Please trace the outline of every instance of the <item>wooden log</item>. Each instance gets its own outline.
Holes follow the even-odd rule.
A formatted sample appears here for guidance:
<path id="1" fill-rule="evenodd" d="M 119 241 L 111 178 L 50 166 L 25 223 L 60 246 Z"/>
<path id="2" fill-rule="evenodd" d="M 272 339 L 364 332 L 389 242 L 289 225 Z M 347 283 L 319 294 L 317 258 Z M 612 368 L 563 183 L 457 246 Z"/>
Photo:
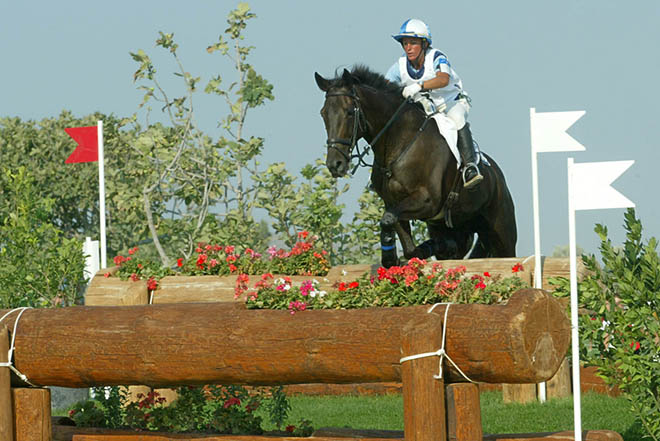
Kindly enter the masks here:
<path id="1" fill-rule="evenodd" d="M 574 435 L 574 431 L 562 431 L 560 432 L 547 432 L 537 433 L 515 434 L 498 434 L 492 435 L 488 434 L 483 437 L 483 441 L 570 441 L 575 439 Z M 623 437 L 616 432 L 608 430 L 588 430 L 582 432 L 582 441 L 623 441 Z"/>
<path id="2" fill-rule="evenodd" d="M 447 439 L 450 441 L 481 441 L 483 437 L 480 402 L 479 388 L 476 384 L 470 383 L 456 383 L 448 385 L 446 389 L 447 415 L 447 430 L 448 434 Z"/>
<path id="3" fill-rule="evenodd" d="M 0 440 L 13 441 L 13 414 L 11 390 L 10 371 L 9 367 L 0 367 Z M 0 363 L 8 362 L 8 353 L 10 345 L 8 329 L 4 326 L 0 326 Z"/>
<path id="4" fill-rule="evenodd" d="M 300 441 L 301 438 L 289 437 L 222 435 L 169 434 L 163 433 L 137 433 L 126 431 L 97 430 L 87 429 L 87 433 L 79 433 L 67 438 L 56 435 L 53 441 L 189 441 L 287 441 Z M 340 429 L 323 429 L 322 434 L 328 433 L 326 437 L 315 434 L 309 440 L 314 441 L 345 441 L 349 439 L 353 441 L 380 441 L 403 440 L 403 433 L 395 431 L 383 431 Z M 487 435 L 483 437 L 483 441 L 569 441 L 574 440 L 574 433 L 570 431 L 556 432 L 513 434 Z M 583 432 L 582 440 L 587 441 L 623 441 L 621 435 L 615 432 L 606 430 L 589 430 Z"/>
<path id="5" fill-rule="evenodd" d="M 444 378 L 433 378 L 439 372 L 439 360 L 436 356 L 404 361 L 401 367 L 403 387 L 404 421 L 404 441 L 447 441 Z M 408 323 L 403 330 L 402 343 L 402 352 L 404 356 L 414 356 L 420 354 L 436 352 L 442 345 L 442 328 L 429 321 L 417 322 L 413 321 Z"/>
<path id="6" fill-rule="evenodd" d="M 400 381 L 401 329 L 412 320 L 430 320 L 442 326 L 443 305 L 428 314 L 428 306 L 347 310 L 315 310 L 294 314 L 280 310 L 246 310 L 238 304 L 202 303 L 121 307 L 78 307 L 26 310 L 20 320 L 16 341 L 15 364 L 34 384 L 69 387 L 146 384 L 157 388 L 185 384 L 254 384 L 342 383 Z M 457 304 L 451 306 L 448 319 L 446 351 L 472 380 L 487 382 L 544 382 L 556 372 L 569 346 L 569 322 L 560 304 L 546 292 L 527 288 L 516 293 L 506 305 Z M 451 368 L 447 368 L 447 382 L 462 381 L 462 377 Z M 16 317 L 7 318 L 10 327 Z"/>
<path id="7" fill-rule="evenodd" d="M 15 441 L 51 441 L 52 437 L 51 418 L 51 408 L 50 389 L 44 388 L 14 388 L 12 391 L 14 422 L 14 437 Z"/>

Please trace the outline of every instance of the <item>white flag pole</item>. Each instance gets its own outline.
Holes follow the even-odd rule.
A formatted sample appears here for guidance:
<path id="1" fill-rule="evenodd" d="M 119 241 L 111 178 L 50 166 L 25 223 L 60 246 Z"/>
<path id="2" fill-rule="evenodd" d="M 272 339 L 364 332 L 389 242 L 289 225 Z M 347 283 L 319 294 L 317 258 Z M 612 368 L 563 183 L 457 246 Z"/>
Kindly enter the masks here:
<path id="1" fill-rule="evenodd" d="M 534 242 L 534 254 L 535 258 L 534 275 L 534 287 L 540 289 L 542 288 L 541 254 L 540 235 L 539 193 L 538 186 L 538 165 L 537 152 L 534 145 L 534 141 L 536 137 L 534 119 L 535 113 L 535 108 L 530 108 L 530 127 L 531 151 L 532 174 L 533 206 Z M 542 403 L 546 401 L 546 383 L 542 382 L 538 384 L 538 399 Z"/>
<path id="2" fill-rule="evenodd" d="M 101 268 L 107 268 L 107 258 L 106 235 L 105 197 L 104 170 L 104 159 L 103 136 L 103 122 L 99 119 L 97 128 L 98 140 L 98 153 L 99 175 L 99 199 L 100 221 L 100 236 L 101 258 Z"/>
<path id="3" fill-rule="evenodd" d="M 573 166 L 574 162 L 573 158 L 568 158 L 567 168 L 568 172 L 568 206 L 570 273 L 570 294 L 571 316 L 572 342 L 572 363 L 573 385 L 574 425 L 574 441 L 581 441 L 582 432 L 581 423 L 581 405 L 579 341 L 578 322 L 578 297 L 577 274 L 576 238 L 575 215 L 575 209 L 572 191 L 573 171 Z"/>

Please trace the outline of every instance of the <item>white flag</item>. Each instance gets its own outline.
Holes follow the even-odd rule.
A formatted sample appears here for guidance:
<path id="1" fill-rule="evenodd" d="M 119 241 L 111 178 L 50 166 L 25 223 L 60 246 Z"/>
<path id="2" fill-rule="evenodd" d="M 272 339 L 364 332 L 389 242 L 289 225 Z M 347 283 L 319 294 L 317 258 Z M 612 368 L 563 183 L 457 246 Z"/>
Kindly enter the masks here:
<path id="1" fill-rule="evenodd" d="M 581 210 L 615 208 L 633 207 L 636 205 L 610 185 L 626 170 L 633 164 L 634 160 L 600 162 L 574 163 L 572 158 L 568 158 L 569 197 L 574 210 Z"/>
<path id="2" fill-rule="evenodd" d="M 532 151 L 536 153 L 542 152 L 585 151 L 585 147 L 568 134 L 565 131 L 587 112 L 583 111 L 547 112 L 540 113 L 536 113 L 535 108 L 530 108 L 530 123 Z"/>

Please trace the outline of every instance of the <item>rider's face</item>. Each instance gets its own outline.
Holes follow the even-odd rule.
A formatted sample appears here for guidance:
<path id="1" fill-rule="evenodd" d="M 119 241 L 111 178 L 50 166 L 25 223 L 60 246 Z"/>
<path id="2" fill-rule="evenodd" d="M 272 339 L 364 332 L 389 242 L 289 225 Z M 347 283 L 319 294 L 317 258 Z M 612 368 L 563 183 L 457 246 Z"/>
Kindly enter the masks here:
<path id="1" fill-rule="evenodd" d="M 408 59 L 411 63 L 416 64 L 422 52 L 422 39 L 414 37 L 404 37 L 402 40 L 402 45 Z"/>

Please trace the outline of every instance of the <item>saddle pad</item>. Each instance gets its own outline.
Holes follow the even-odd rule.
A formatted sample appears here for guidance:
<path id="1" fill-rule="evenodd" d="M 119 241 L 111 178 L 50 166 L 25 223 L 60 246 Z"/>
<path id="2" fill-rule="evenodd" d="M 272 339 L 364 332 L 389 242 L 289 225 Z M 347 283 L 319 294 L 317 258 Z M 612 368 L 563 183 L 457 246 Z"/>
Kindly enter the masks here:
<path id="1" fill-rule="evenodd" d="M 455 157 L 457 162 L 457 169 L 462 165 L 462 160 L 457 147 L 457 131 L 455 123 L 442 112 L 438 112 L 432 116 L 436 123 L 441 134 L 447 142 L 452 153 Z M 477 143 L 474 141 L 474 147 L 476 154 L 476 161 L 477 165 L 483 162 L 484 165 L 489 166 L 487 159 L 482 155 Z"/>

